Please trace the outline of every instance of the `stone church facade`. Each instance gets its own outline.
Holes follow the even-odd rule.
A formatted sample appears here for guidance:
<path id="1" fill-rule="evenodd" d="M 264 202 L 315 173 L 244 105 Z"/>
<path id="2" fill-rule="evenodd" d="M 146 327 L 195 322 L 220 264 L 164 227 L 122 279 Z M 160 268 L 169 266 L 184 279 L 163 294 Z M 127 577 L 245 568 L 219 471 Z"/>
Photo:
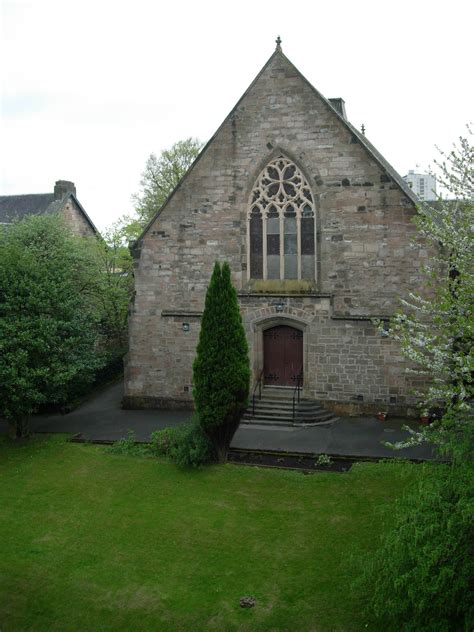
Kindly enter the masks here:
<path id="1" fill-rule="evenodd" d="M 398 346 L 379 332 L 372 319 L 390 317 L 399 306 L 399 299 L 420 284 L 420 270 L 426 254 L 410 244 L 415 230 L 411 220 L 416 211 L 416 198 L 401 178 L 361 133 L 346 120 L 343 100 L 324 98 L 300 73 L 278 47 L 199 156 L 187 174 L 134 246 L 136 291 L 130 314 L 130 345 L 126 362 L 124 407 L 192 407 L 192 367 L 207 287 L 215 260 L 229 262 L 237 291 L 249 345 L 253 384 L 261 377 L 267 386 L 292 387 L 300 375 L 304 395 L 337 412 L 370 411 L 386 407 L 403 414 L 415 405 L 410 392 L 412 386 Z"/>

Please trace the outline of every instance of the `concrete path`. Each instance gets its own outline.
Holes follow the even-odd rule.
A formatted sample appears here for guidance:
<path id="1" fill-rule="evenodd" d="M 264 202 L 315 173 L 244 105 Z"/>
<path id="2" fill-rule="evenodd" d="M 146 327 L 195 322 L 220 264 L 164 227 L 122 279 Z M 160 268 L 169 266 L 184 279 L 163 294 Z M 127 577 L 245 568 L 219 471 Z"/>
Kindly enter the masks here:
<path id="1" fill-rule="evenodd" d="M 276 426 L 259 426 L 241 425 L 232 442 L 232 447 L 296 452 L 378 458 L 391 457 L 422 459 L 432 459 L 431 447 L 425 445 L 395 452 L 382 444 L 386 441 L 395 442 L 407 435 L 401 428 L 406 421 L 402 419 L 389 419 L 383 423 L 372 417 L 343 417 L 331 425 L 305 428 L 283 428 Z M 138 410 L 124 410 L 120 407 L 123 390 L 121 381 L 99 392 L 73 412 L 66 415 L 37 415 L 32 418 L 31 427 L 34 432 L 81 434 L 85 440 L 116 440 L 126 436 L 129 430 L 133 430 L 138 441 L 148 441 L 153 431 L 187 422 L 191 416 L 191 411 Z M 0 420 L 0 432 L 6 432 L 8 425 Z M 418 422 L 412 421 L 412 427 L 416 427 Z"/>
<path id="2" fill-rule="evenodd" d="M 282 450 L 294 452 L 376 458 L 388 458 L 429 459 L 433 458 L 431 447 L 427 445 L 396 451 L 384 446 L 384 442 L 396 442 L 406 437 L 407 433 L 402 430 L 402 426 L 408 423 L 411 427 L 418 426 L 417 422 L 408 422 L 402 419 L 387 420 L 383 423 L 372 417 L 341 417 L 330 426 L 321 426 L 302 428 L 289 428 L 284 430 L 277 426 L 270 429 L 262 426 L 254 427 L 242 424 L 237 432 L 232 443 L 232 447 L 275 450 Z"/>

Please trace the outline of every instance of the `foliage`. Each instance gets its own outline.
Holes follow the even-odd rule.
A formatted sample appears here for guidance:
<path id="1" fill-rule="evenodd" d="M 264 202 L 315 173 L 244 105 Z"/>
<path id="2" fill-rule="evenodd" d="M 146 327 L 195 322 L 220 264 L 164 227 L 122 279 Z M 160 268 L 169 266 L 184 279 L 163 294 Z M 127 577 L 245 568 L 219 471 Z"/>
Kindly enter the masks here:
<path id="1" fill-rule="evenodd" d="M 194 418 L 191 423 L 182 424 L 152 432 L 150 443 L 137 443 L 135 433 L 130 429 L 126 438 L 115 441 L 109 449 L 112 454 L 143 457 L 160 456 L 169 456 L 178 466 L 189 467 L 197 467 L 215 460 L 215 456 L 212 444 L 204 434 Z"/>
<path id="2" fill-rule="evenodd" d="M 187 138 L 172 145 L 170 149 L 163 150 L 158 157 L 152 153 L 148 159 L 140 181 L 141 191 L 132 198 L 135 204 L 135 210 L 138 217 L 138 222 L 143 228 L 160 209 L 177 186 L 199 153 L 202 146 L 201 142 L 195 138 Z"/>
<path id="3" fill-rule="evenodd" d="M 99 338 L 97 314 L 92 306 L 90 268 L 93 264 L 89 251 L 82 247 L 82 241 L 72 237 L 57 217 L 51 216 L 29 217 L 0 233 L 0 413 L 12 424 L 12 433 L 18 437 L 28 435 L 28 416 L 44 402 L 61 404 L 68 399 L 71 386 L 82 387 L 92 381 L 95 372 L 102 363 L 102 359 L 96 351 Z"/>
<path id="4" fill-rule="evenodd" d="M 115 222 L 109 229 L 105 231 L 102 238 L 90 243 L 94 251 L 95 267 L 90 270 L 93 280 L 92 285 L 100 317 L 102 333 L 108 347 L 112 352 L 119 350 L 122 354 L 126 351 L 128 334 L 127 332 L 128 310 L 134 286 L 133 269 L 133 261 L 127 246 L 124 242 L 123 229 L 119 222 Z"/>
<path id="5" fill-rule="evenodd" d="M 103 358 L 103 364 L 95 373 L 93 386 L 98 387 L 112 382 L 123 376 L 123 348 L 114 348 L 116 349 L 111 349 L 102 354 Z"/>
<path id="6" fill-rule="evenodd" d="M 472 410 L 474 363 L 474 320 L 472 311 L 474 291 L 474 149 L 469 138 L 460 138 L 459 143 L 449 154 L 442 153 L 442 160 L 436 163 L 440 172 L 437 177 L 439 184 L 446 189 L 453 199 L 439 198 L 435 204 L 421 203 L 416 219 L 422 247 L 428 248 L 432 256 L 426 270 L 426 293 L 412 293 L 408 300 L 403 301 L 404 311 L 396 316 L 391 323 L 389 335 L 400 342 L 404 354 L 414 365 L 413 373 L 429 381 L 428 391 L 419 394 L 422 408 L 442 408 L 446 414 L 445 419 L 463 422 Z M 410 445 L 430 435 L 431 429 L 418 433 L 412 433 Z"/>
<path id="7" fill-rule="evenodd" d="M 128 244 L 138 239 L 146 225 L 145 221 L 140 219 L 140 217 L 134 213 L 126 213 L 119 218 L 113 225 L 122 241 L 122 245 L 128 249 Z"/>
<path id="8" fill-rule="evenodd" d="M 216 456 L 214 447 L 209 438 L 203 432 L 199 424 L 194 420 L 189 424 L 183 424 L 176 429 L 175 436 L 177 439 L 170 449 L 169 454 L 173 461 L 178 465 L 184 467 L 200 467 L 200 466 L 216 460 Z"/>
<path id="9" fill-rule="evenodd" d="M 151 433 L 151 437 L 150 450 L 152 454 L 156 456 L 161 455 L 169 457 L 182 439 L 185 432 L 184 424 L 179 424 L 181 425 L 165 428 Z"/>
<path id="10" fill-rule="evenodd" d="M 202 143 L 198 139 L 189 138 L 172 144 L 170 149 L 163 150 L 158 157 L 152 153 L 147 160 L 144 170 L 141 175 L 140 186 L 140 191 L 132 196 L 132 201 L 134 205 L 134 212 L 122 215 L 113 226 L 113 232 L 120 238 L 122 246 L 130 243 L 139 238 L 145 227 L 161 208 L 173 191 L 178 185 L 198 155 L 202 147 Z"/>
<path id="11" fill-rule="evenodd" d="M 316 466 L 328 466 L 332 464 L 332 459 L 329 455 L 325 454 L 320 454 L 316 460 L 315 463 Z"/>
<path id="12" fill-rule="evenodd" d="M 207 291 L 196 358 L 193 365 L 193 395 L 200 426 L 214 446 L 219 462 L 225 461 L 230 443 L 248 403 L 250 374 L 247 343 L 240 313 L 236 292 L 232 284 L 229 265 L 225 262 L 222 267 L 216 262 L 209 286 Z"/>
<path id="13" fill-rule="evenodd" d="M 377 554 L 369 561 L 365 570 L 363 582 L 367 593 L 367 613 L 375 618 L 381 628 L 397 630 L 428 630 L 432 632 L 456 630 L 472 631 L 474 624 L 474 510 L 474 479 L 473 452 L 471 447 L 470 457 L 450 465 L 431 465 L 415 488 L 396 504 L 395 512 L 390 515 L 391 528 Z"/>
<path id="14" fill-rule="evenodd" d="M 112 444 L 108 449 L 109 452 L 116 455 L 141 456 L 148 456 L 150 453 L 149 445 L 145 444 L 136 443 L 136 436 L 134 430 L 129 430 L 126 438 L 120 439 Z"/>
<path id="15" fill-rule="evenodd" d="M 474 162 L 474 149 L 467 138 L 461 138 L 459 144 L 437 164 L 440 171 L 438 181 L 454 199 L 440 199 L 434 204 L 421 204 L 416 220 L 422 245 L 429 250 L 432 259 L 426 269 L 427 294 L 412 294 L 404 303 L 405 312 L 397 315 L 390 325 L 390 335 L 400 342 L 404 354 L 416 367 L 413 372 L 428 381 L 427 391 L 421 394 L 421 409 L 440 410 L 439 418 L 432 426 L 416 431 L 410 429 L 410 438 L 393 446 L 399 448 L 425 441 L 432 441 L 440 455 L 449 456 L 450 465 L 432 465 L 418 485 L 397 504 L 392 527 L 374 558 L 368 562 L 364 577 L 368 600 L 368 611 L 376 618 L 377 626 L 395 630 L 428 630 L 432 632 L 456 630 L 472 630 L 474 623 L 474 471 L 473 385 L 474 365 L 473 347 L 474 327 L 472 300 L 474 293 Z"/>

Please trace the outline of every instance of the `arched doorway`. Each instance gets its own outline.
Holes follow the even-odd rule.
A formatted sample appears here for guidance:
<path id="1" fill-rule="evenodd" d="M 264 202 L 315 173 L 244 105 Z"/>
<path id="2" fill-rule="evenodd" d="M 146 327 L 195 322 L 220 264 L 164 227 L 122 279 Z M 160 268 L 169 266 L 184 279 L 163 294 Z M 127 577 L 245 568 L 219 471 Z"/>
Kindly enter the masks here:
<path id="1" fill-rule="evenodd" d="M 303 375 L 303 331 L 286 325 L 280 325 L 266 329 L 263 333 L 264 367 L 264 384 L 274 386 L 296 386 L 298 375 Z"/>

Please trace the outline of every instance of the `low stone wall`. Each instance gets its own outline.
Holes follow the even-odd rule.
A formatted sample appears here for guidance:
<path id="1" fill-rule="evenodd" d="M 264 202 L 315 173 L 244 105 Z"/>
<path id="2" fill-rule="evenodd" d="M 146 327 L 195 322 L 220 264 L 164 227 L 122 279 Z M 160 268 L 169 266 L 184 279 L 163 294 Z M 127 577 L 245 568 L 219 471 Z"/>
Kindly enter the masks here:
<path id="1" fill-rule="evenodd" d="M 158 397 L 140 396 L 124 396 L 122 400 L 122 408 L 127 410 L 148 409 L 157 410 L 161 409 L 166 410 L 194 410 L 194 405 L 192 400 L 186 399 L 178 400 L 178 399 Z"/>

